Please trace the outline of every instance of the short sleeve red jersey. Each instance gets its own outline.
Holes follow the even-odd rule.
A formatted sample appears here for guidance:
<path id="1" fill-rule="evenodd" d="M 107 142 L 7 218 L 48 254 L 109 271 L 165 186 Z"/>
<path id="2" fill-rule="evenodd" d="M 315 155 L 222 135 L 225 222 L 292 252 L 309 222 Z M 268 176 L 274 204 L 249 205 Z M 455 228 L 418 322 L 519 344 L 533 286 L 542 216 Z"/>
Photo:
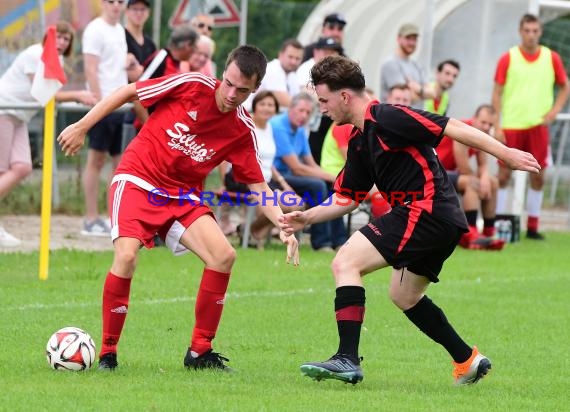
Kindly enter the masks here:
<path id="1" fill-rule="evenodd" d="M 351 135 L 354 126 L 350 124 L 345 125 L 333 125 L 332 135 L 336 142 L 339 148 L 347 148 Z"/>
<path id="2" fill-rule="evenodd" d="M 563 86 L 567 81 L 567 75 L 561 58 L 559 54 L 551 50 L 552 62 L 555 78 L 555 83 L 560 86 Z M 497 84 L 502 85 L 506 84 L 507 73 L 510 62 L 510 55 L 508 51 L 500 57 L 497 65 L 494 79 Z M 520 49 L 522 55 L 529 63 L 537 60 L 540 54 L 540 51 L 534 54 L 529 54 Z"/>
<path id="3" fill-rule="evenodd" d="M 136 82 L 136 88 L 140 102 L 144 107 L 155 106 L 155 110 L 150 116 L 137 136 L 128 146 L 117 169 L 115 180 L 128 180 L 149 191 L 156 190 L 171 197 L 184 197 L 191 193 L 198 195 L 202 191 L 203 183 L 209 172 L 224 160 L 231 163 L 237 180 L 246 183 L 256 183 L 265 181 L 261 170 L 253 121 L 245 109 L 241 106 L 231 112 L 221 113 L 217 106 L 214 92 L 221 84 L 217 80 L 198 73 L 185 73 Z"/>
<path id="4" fill-rule="evenodd" d="M 457 168 L 454 152 L 454 144 L 453 139 L 447 136 L 444 136 L 439 144 L 436 148 L 436 152 L 441 163 L 445 170 L 450 171 L 455 171 Z M 478 150 L 469 146 L 468 151 L 469 158 L 479 152 Z M 470 126 L 473 126 L 473 119 L 465 119 L 460 120 Z"/>

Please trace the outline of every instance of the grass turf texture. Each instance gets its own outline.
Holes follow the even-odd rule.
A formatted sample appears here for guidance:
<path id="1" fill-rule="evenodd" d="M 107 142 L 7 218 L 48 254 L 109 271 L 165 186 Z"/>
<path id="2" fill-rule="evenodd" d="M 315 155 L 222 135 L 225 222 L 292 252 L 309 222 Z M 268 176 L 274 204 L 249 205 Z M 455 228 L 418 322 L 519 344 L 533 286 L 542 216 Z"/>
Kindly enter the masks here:
<path id="1" fill-rule="evenodd" d="M 2 342 L 0 357 L 0 410 L 137 410 L 237 410 L 298 411 L 302 410 L 495 411 L 549 411 L 566 409 L 568 358 L 568 297 L 570 233 L 549 233 L 547 242 L 520 241 L 499 252 L 456 251 L 444 266 L 440 284 L 430 286 L 427 294 L 443 308 L 453 325 L 470 344 L 475 344 L 494 362 L 491 374 L 474 387 L 453 387 L 448 353 L 419 332 L 387 298 L 389 268 L 366 277 L 367 309 L 361 343 L 365 379 L 356 387 L 335 381 L 314 382 L 299 373 L 301 362 L 326 359 L 336 351 L 337 341 L 333 310 L 334 288 L 329 268 L 332 255 L 302 250 L 302 267 L 285 266 L 283 249 L 277 244 L 262 252 L 240 249 L 214 349 L 229 357 L 236 373 L 229 375 L 206 371 L 188 371 L 181 366 L 193 325 L 194 298 L 203 266 L 195 256 L 175 258 L 164 248 L 142 251 L 133 285 L 128 319 L 120 345 L 119 367 L 115 373 L 98 373 L 95 369 L 79 373 L 55 372 L 48 367 L 43 350 L 51 333 L 65 325 L 85 328 L 100 345 L 100 298 L 103 280 L 113 257 L 110 252 L 52 251 L 49 281 L 37 281 L 37 254 L 0 254 L 0 299 Z"/>

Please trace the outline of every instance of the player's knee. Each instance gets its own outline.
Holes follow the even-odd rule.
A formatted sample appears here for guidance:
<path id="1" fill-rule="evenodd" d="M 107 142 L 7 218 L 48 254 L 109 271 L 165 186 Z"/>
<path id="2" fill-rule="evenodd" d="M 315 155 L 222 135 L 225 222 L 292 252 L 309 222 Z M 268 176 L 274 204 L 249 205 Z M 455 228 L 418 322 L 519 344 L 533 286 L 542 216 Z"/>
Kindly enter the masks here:
<path id="1" fill-rule="evenodd" d="M 334 257 L 331 263 L 331 269 L 335 280 L 340 280 L 344 274 L 359 272 L 357 265 L 351 260 L 348 254 L 345 253 L 344 254 L 342 248 Z"/>
<path id="2" fill-rule="evenodd" d="M 115 251 L 114 265 L 112 266 L 120 267 L 122 273 L 134 273 L 137 261 L 137 252 L 132 250 L 120 249 Z"/>
<path id="3" fill-rule="evenodd" d="M 235 249 L 229 244 L 224 246 L 217 249 L 214 257 L 214 261 L 215 266 L 222 268 L 227 271 L 229 271 L 233 265 L 236 259 L 237 254 Z"/>
<path id="4" fill-rule="evenodd" d="M 421 299 L 421 295 L 414 294 L 407 291 L 400 286 L 396 286 L 392 285 L 389 290 L 389 296 L 392 301 L 399 309 L 404 310 L 410 309 L 412 307 Z"/>

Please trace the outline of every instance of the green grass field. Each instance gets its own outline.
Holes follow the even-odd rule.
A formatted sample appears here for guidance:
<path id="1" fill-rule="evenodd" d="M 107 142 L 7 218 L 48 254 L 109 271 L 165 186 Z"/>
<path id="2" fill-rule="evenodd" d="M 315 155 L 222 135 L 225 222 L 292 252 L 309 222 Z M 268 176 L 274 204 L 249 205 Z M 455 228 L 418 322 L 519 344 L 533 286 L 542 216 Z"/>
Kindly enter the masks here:
<path id="1" fill-rule="evenodd" d="M 361 342 L 365 379 L 356 387 L 335 381 L 315 382 L 301 375 L 298 368 L 303 361 L 324 360 L 336 350 L 337 340 L 333 309 L 334 288 L 329 268 L 331 255 L 302 250 L 302 267 L 284 265 L 284 251 L 276 244 L 264 252 L 240 249 L 215 348 L 230 359 L 236 374 L 187 371 L 181 366 L 193 325 L 193 306 L 202 266 L 195 256 L 174 257 L 163 248 L 142 251 L 132 290 L 128 319 L 120 345 L 119 369 L 113 374 L 99 373 L 94 369 L 80 373 L 56 372 L 49 368 L 44 355 L 45 345 L 51 333 L 64 326 L 78 326 L 90 332 L 98 345 L 100 337 L 100 294 L 112 254 L 71 251 L 52 252 L 49 281 L 37 281 L 37 254 L 0 254 L 0 324 L 2 345 L 0 355 L 0 410 L 13 411 L 100 410 L 145 411 L 300 411 L 304 410 L 327 411 L 567 411 L 570 331 L 568 322 L 570 267 L 567 253 L 570 248 L 570 233 L 547 233 L 548 241 L 539 243 L 524 240 L 498 253 L 457 250 L 444 267 L 440 284 L 432 285 L 427 294 L 444 309 L 451 322 L 469 343 L 476 344 L 493 362 L 493 372 L 476 386 L 453 387 L 450 360 L 446 352 L 419 332 L 387 298 L 388 268 L 367 277 L 367 310 Z"/>

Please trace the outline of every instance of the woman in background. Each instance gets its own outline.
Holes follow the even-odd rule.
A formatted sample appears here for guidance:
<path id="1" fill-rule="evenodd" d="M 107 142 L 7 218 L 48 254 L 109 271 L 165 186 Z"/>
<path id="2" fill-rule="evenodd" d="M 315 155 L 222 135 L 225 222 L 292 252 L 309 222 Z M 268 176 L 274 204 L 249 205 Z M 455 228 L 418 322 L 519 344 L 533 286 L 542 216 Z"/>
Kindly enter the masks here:
<path id="1" fill-rule="evenodd" d="M 20 109 L 1 109 L 0 114 L 0 199 L 5 198 L 15 186 L 31 173 L 32 169 L 31 152 L 27 124 L 38 111 L 37 109 L 28 110 Z M 29 46 L 19 54 L 7 70 L 0 78 L 0 105 L 18 105 L 24 103 L 38 103 L 31 93 L 33 79 L 40 62 L 46 35 L 43 42 Z M 61 20 L 55 26 L 57 51 L 60 57 L 60 61 L 63 67 L 63 57 L 67 57 L 71 54 L 74 32 L 70 24 Z M 55 95 L 56 101 L 73 101 L 93 106 L 96 102 L 95 96 L 87 90 L 71 90 L 69 91 L 58 91 Z M 0 224 L 0 247 L 16 247 L 20 245 L 21 241 L 9 233 Z M 51 26 L 48 30 L 54 30 Z"/>

